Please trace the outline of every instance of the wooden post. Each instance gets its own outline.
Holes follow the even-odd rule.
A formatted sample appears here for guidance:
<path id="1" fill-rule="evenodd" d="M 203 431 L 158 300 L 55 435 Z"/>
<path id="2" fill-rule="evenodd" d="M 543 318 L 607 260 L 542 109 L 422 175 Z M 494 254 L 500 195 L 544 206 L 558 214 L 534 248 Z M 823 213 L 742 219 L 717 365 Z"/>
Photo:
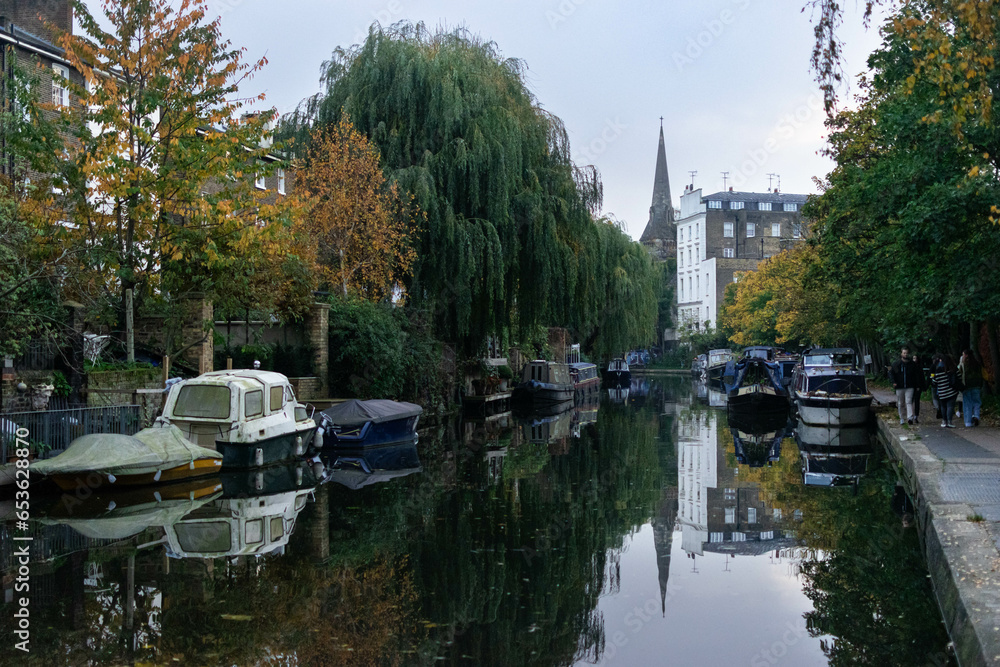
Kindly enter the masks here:
<path id="1" fill-rule="evenodd" d="M 169 378 L 170 366 L 170 356 L 166 354 L 163 358 L 162 368 L 163 376 L 163 381 L 165 387 L 166 382 Z"/>
<path id="2" fill-rule="evenodd" d="M 134 338 L 133 298 L 133 289 L 128 289 L 125 293 L 126 338 L 127 359 L 130 363 L 135 361 Z"/>
<path id="3" fill-rule="evenodd" d="M 233 360 L 231 357 L 227 357 L 226 364 L 226 369 L 228 370 L 232 370 L 233 368 Z"/>

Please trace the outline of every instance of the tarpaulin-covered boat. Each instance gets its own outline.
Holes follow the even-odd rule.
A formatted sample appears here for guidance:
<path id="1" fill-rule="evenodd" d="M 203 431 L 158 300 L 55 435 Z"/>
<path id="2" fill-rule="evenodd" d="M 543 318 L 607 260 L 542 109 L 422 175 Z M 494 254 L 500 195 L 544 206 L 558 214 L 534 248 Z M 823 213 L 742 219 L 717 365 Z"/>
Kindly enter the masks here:
<path id="1" fill-rule="evenodd" d="M 74 440 L 64 452 L 52 458 L 33 462 L 29 468 L 33 473 L 49 477 L 64 490 L 89 489 L 116 486 L 131 486 L 164 483 L 215 473 L 222 467 L 222 456 L 219 452 L 196 445 L 186 438 L 176 426 L 159 424 L 138 432 L 133 436 L 100 433 L 82 436 Z"/>
<path id="2" fill-rule="evenodd" d="M 416 437 L 416 428 L 422 409 L 419 405 L 382 399 L 370 400 L 349 399 L 320 413 L 320 420 L 323 431 L 323 443 L 325 447 L 363 447 L 404 441 Z"/>

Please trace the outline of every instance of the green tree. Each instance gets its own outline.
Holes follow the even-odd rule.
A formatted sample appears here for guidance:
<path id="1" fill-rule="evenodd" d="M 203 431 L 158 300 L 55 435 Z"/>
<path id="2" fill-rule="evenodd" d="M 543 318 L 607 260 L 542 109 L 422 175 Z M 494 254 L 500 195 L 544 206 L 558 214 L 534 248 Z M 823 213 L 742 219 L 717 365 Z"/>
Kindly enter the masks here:
<path id="1" fill-rule="evenodd" d="M 593 219 L 600 205 L 601 186 L 595 170 L 574 165 L 566 133 L 559 119 L 544 111 L 525 85 L 525 63 L 502 56 L 496 45 L 460 31 L 430 33 L 421 25 L 400 24 L 388 29 L 374 25 L 363 45 L 337 49 L 323 68 L 323 93 L 306 101 L 288 123 L 297 133 L 299 151 L 305 149 L 313 127 L 330 127 L 347 113 L 356 127 L 378 147 L 387 177 L 413 196 L 428 220 L 417 245 L 418 256 L 406 290 L 415 304 L 434 313 L 435 332 L 467 353 L 477 353 L 488 335 L 527 337 L 536 326 L 565 325 L 600 349 L 646 343 L 655 338 L 656 296 L 649 262 L 640 258 L 615 225 Z M 607 312 L 609 295 L 620 301 Z M 624 322 L 615 308 L 626 309 Z"/>
<path id="2" fill-rule="evenodd" d="M 238 88 L 264 66 L 265 59 L 245 63 L 244 52 L 222 39 L 219 21 L 207 21 L 205 0 L 103 0 L 101 20 L 81 1 L 72 2 L 82 35 L 64 34 L 57 39 L 72 67 L 83 75 L 85 85 L 64 81 L 75 103 L 57 109 L 64 141 L 59 149 L 37 157 L 39 171 L 56 174 L 55 182 L 66 192 L 59 204 L 73 224 L 61 227 L 59 243 L 81 251 L 80 277 L 71 285 L 78 297 L 121 316 L 124 291 L 132 289 L 139 305 L 168 291 L 175 297 L 192 290 L 255 301 L 259 307 L 272 306 L 288 293 L 261 276 L 275 276 L 290 253 L 293 215 L 284 198 L 270 199 L 253 182 L 282 166 L 266 141 L 273 112 L 247 113 L 264 97 L 240 98 Z M 308 292 L 308 285 L 295 285 L 291 291 Z"/>

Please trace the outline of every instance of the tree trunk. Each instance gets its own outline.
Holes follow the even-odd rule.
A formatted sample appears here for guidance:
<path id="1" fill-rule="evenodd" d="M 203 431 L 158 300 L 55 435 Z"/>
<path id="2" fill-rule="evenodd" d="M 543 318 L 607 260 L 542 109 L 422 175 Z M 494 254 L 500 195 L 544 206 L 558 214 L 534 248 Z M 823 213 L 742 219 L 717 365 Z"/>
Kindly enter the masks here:
<path id="1" fill-rule="evenodd" d="M 343 249 L 341 248 L 339 251 L 340 263 L 340 267 L 342 279 L 343 294 L 346 299 L 348 294 L 345 262 L 345 258 Z"/>

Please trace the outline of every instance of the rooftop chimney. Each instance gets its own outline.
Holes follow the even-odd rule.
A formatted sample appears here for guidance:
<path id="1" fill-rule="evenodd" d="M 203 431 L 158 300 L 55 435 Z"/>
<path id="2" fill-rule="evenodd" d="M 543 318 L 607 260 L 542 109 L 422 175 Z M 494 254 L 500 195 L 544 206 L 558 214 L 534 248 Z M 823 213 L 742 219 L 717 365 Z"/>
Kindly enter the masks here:
<path id="1" fill-rule="evenodd" d="M 730 187 L 729 188 L 729 192 L 733 192 L 734 188 L 732 186 Z"/>

